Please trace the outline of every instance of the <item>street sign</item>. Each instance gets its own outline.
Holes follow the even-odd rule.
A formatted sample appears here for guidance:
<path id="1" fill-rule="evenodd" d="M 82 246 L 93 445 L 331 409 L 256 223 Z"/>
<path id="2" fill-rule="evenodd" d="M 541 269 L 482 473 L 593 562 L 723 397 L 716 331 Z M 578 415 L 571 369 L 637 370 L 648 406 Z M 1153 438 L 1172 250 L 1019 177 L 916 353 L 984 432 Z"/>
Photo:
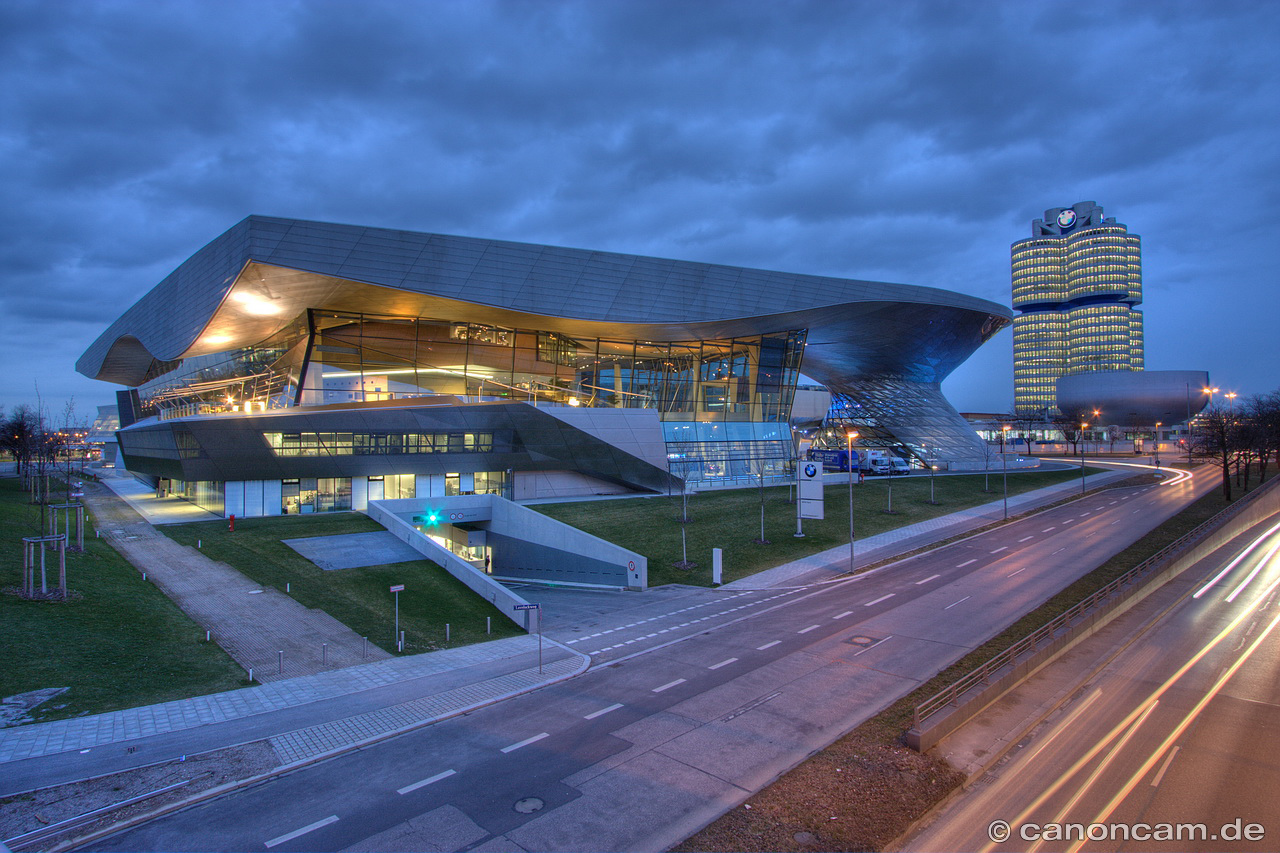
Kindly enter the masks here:
<path id="1" fill-rule="evenodd" d="M 389 591 L 394 593 L 406 590 L 404 584 L 398 584 L 390 586 Z"/>
<path id="2" fill-rule="evenodd" d="M 513 609 L 517 611 L 530 610 L 535 610 L 540 609 L 540 604 L 525 604 L 523 605 L 514 605 Z"/>

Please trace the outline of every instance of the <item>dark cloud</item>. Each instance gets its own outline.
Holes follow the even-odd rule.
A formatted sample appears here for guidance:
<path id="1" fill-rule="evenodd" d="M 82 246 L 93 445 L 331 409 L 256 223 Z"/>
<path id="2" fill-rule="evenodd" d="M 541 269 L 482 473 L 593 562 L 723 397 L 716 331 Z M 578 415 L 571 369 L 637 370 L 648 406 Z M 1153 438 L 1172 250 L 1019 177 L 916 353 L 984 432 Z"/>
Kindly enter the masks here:
<path id="1" fill-rule="evenodd" d="M 74 360 L 111 320 L 196 249 L 247 214 L 259 213 L 522 240 L 946 287 L 1008 303 L 1008 247 L 1045 208 L 1093 198 L 1144 237 L 1151 367 L 1201 368 L 1248 393 L 1276 387 L 1273 356 L 1221 346 L 1225 336 L 1262 347 L 1278 305 L 1269 278 L 1277 263 L 1270 222 L 1277 195 L 1275 127 L 1280 6 L 1235 2 L 1025 4 L 1008 2 L 438 2 L 299 0 L 61 3 L 0 0 L 0 270 L 0 339 L 7 371 L 0 406 L 24 401 L 37 377 L 45 394 L 106 401 L 114 387 L 74 375 Z M 1006 333 L 959 370 L 947 389 L 961 408 L 1005 408 L 1012 393 Z"/>

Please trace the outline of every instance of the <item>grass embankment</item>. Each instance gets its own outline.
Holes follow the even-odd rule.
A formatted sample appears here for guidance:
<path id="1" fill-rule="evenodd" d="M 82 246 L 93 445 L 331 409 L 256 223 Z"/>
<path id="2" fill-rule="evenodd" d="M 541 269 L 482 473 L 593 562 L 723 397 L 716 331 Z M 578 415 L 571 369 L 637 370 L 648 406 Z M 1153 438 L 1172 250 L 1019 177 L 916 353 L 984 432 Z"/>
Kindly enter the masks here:
<path id="1" fill-rule="evenodd" d="M 677 851 L 852 851 L 879 850 L 902 835 L 911 825 L 965 780 L 941 758 L 918 754 L 904 745 L 903 736 L 912 723 L 915 706 L 1187 533 L 1228 505 L 1218 489 L 1203 497 L 1092 572 L 1069 585 L 1043 605 L 911 693 L 815 755 L 751 798 L 744 808 L 734 809 L 673 849 Z"/>
<path id="2" fill-rule="evenodd" d="M 67 573 L 71 597 L 65 601 L 36 601 L 20 599 L 23 536 L 40 535 L 40 507 L 31 505 L 17 478 L 0 478 L 0 584 L 5 588 L 0 596 L 0 698 L 43 688 L 70 687 L 68 691 L 34 710 L 31 715 L 38 722 L 174 700 L 244 686 L 246 673 L 216 645 L 203 642 L 203 631 L 103 540 L 92 539 L 93 522 L 88 519 L 84 553 L 68 552 Z M 56 589 L 58 577 L 57 554 L 47 554 L 49 587 Z"/>
<path id="3" fill-rule="evenodd" d="M 176 542 L 194 547 L 199 539 L 205 556 L 229 564 L 258 583 L 287 593 L 305 606 L 322 610 L 377 645 L 395 653 L 393 633 L 394 599 L 389 586 L 402 583 L 407 588 L 399 594 L 399 625 L 406 637 L 405 653 L 417 653 L 516 635 L 523 631 L 499 611 L 437 565 L 426 560 L 348 569 L 325 571 L 284 544 L 282 540 L 381 531 L 385 529 L 364 515 L 352 513 L 263 518 L 237 519 L 235 533 L 222 521 L 163 526 L 158 528 Z M 491 617 L 492 634 L 486 635 L 486 617 Z M 445 640 L 445 625 L 450 624 L 450 641 Z"/>
<path id="4" fill-rule="evenodd" d="M 754 544 L 760 536 L 760 489 L 703 492 L 688 498 L 689 521 L 685 526 L 689 561 L 698 564 L 691 571 L 675 568 L 682 558 L 680 513 L 681 496 L 536 505 L 531 508 L 647 557 L 650 586 L 672 583 L 711 586 L 711 550 L 723 548 L 723 581 L 730 582 L 805 556 L 849 543 L 848 485 L 826 486 L 824 520 L 804 520 L 805 537 L 796 539 L 796 509 L 787 486 L 764 488 L 766 545 Z M 1002 480 L 998 472 L 989 477 L 990 492 L 983 491 L 986 478 L 982 474 L 937 476 L 932 488 L 937 504 L 930 503 L 930 477 L 920 474 L 894 478 L 869 478 L 854 487 L 854 527 L 859 540 L 890 530 L 1003 498 Z M 1009 496 L 1080 478 L 1078 469 L 1059 471 L 1009 472 Z M 891 490 L 893 514 L 887 512 Z"/>

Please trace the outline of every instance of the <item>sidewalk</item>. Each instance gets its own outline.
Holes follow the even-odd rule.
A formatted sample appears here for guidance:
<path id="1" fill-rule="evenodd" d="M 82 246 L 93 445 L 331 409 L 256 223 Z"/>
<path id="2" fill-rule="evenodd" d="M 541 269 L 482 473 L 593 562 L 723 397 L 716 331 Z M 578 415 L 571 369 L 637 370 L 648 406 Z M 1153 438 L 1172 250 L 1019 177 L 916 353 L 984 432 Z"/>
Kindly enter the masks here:
<path id="1" fill-rule="evenodd" d="M 969 532 L 1004 519 L 1004 498 L 855 541 L 855 566 L 864 566 Z M 842 576 L 849 571 L 849 548 L 846 544 L 781 565 L 724 585 L 723 590 L 760 590 L 792 585 L 807 585 Z M 1081 493 L 1081 486 L 1075 480 L 1009 497 L 1009 518 Z M 1091 474 L 1086 477 L 1086 486 L 1089 490 L 1133 476 L 1132 469 Z"/>

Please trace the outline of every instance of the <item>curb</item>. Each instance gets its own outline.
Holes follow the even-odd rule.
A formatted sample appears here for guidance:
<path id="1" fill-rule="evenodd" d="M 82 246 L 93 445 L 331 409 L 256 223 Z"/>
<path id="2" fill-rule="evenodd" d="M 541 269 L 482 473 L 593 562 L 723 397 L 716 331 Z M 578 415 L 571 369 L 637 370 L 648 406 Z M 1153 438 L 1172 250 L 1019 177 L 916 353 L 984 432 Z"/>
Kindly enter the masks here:
<path id="1" fill-rule="evenodd" d="M 591 665 L 590 657 L 571 649 L 556 641 L 546 637 L 546 641 L 560 647 L 571 656 L 579 659 L 576 667 L 570 672 L 544 680 L 536 684 L 453 709 L 426 719 L 275 768 L 269 772 L 217 786 L 85 835 L 76 837 L 47 848 L 48 853 L 74 850 L 115 834 L 147 823 L 156 819 L 222 796 L 293 772 L 319 763 L 470 712 L 574 678 L 586 671 Z M 268 741 L 268 737 L 245 743 Z"/>

